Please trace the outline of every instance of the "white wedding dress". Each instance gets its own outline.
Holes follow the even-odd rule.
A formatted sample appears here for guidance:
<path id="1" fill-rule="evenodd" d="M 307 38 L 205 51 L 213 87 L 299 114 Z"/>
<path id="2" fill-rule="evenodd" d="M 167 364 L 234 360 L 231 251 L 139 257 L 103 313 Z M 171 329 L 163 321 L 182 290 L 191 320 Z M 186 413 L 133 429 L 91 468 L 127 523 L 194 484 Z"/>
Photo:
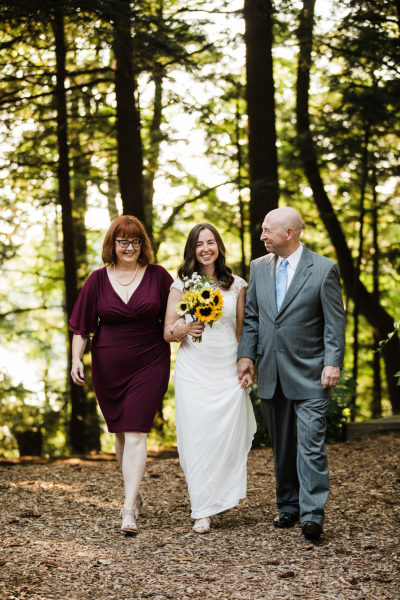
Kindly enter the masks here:
<path id="1" fill-rule="evenodd" d="M 180 462 L 185 474 L 192 508 L 191 517 L 197 519 L 213 515 L 234 507 L 246 496 L 247 478 L 247 457 L 256 429 L 256 423 L 248 391 L 241 388 L 237 376 L 236 304 L 239 291 L 248 284 L 236 275 L 235 280 L 228 292 L 220 288 L 224 300 L 222 317 L 211 326 L 206 325 L 200 342 L 193 342 L 191 336 L 185 336 L 178 350 L 175 369 L 175 397 L 177 442 Z M 183 283 L 178 279 L 171 286 L 183 291 Z"/>

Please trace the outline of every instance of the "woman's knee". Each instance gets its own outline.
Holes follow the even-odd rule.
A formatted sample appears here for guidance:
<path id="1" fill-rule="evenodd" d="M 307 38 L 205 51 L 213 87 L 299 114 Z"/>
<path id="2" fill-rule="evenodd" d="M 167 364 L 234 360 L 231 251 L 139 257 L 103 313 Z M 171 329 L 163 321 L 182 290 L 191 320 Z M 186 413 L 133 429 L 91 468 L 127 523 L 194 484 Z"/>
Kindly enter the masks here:
<path id="1" fill-rule="evenodd" d="M 125 445 L 135 446 L 139 446 L 143 444 L 146 440 L 147 434 L 143 432 L 126 432 L 125 431 L 124 436 Z"/>

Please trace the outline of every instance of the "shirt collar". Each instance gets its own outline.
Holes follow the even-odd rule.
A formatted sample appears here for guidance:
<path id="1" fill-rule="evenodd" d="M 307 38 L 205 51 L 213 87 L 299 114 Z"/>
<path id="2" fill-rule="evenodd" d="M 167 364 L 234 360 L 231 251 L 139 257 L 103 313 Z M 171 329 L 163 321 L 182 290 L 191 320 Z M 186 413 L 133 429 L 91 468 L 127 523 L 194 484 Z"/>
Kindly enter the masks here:
<path id="1" fill-rule="evenodd" d="M 301 256 L 303 249 L 303 245 L 300 241 L 300 244 L 298 248 L 291 254 L 287 257 L 288 262 L 288 266 L 294 269 L 296 268 Z M 276 267 L 278 269 L 283 259 L 283 257 L 277 256 Z"/>

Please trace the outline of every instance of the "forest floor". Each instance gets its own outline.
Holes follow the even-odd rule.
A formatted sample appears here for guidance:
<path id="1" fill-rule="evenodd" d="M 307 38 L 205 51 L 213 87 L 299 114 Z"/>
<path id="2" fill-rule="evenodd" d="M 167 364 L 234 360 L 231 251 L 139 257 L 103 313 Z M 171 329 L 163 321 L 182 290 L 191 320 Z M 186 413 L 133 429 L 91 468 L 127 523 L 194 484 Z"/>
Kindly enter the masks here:
<path id="1" fill-rule="evenodd" d="M 253 450 L 249 457 L 248 496 L 239 507 L 213 518 L 211 534 L 201 535 L 192 533 L 186 485 L 176 454 L 172 451 L 149 457 L 143 484 L 146 511 L 139 521 L 140 531 L 136 537 L 126 537 L 119 532 L 122 482 L 115 460 L 87 460 L 76 458 L 39 463 L 0 463 L 1 541 L 0 572 L 0 600 L 156 600 L 177 599 L 308 600 L 398 600 L 400 596 L 400 435 L 382 434 L 328 446 L 331 475 L 331 489 L 323 535 L 319 542 L 308 542 L 302 537 L 300 525 L 288 530 L 278 530 L 271 525 L 275 514 L 273 463 L 270 449 Z"/>

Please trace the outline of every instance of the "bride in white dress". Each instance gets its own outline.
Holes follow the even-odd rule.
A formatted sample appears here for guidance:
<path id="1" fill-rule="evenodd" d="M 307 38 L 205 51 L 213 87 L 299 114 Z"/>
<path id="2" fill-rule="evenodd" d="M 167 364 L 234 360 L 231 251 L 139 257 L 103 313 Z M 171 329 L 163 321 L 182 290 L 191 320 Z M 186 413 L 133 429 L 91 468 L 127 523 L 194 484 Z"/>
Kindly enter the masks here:
<path id="1" fill-rule="evenodd" d="M 225 247 L 216 229 L 211 224 L 198 224 L 189 233 L 184 252 L 184 261 L 178 271 L 179 279 L 172 284 L 166 313 L 164 336 L 167 341 L 182 341 L 177 354 L 175 370 L 175 399 L 177 442 L 180 462 L 185 474 L 191 503 L 191 516 L 196 520 L 193 529 L 196 533 L 207 533 L 210 529 L 210 516 L 223 512 L 235 506 L 246 496 L 247 478 L 247 456 L 257 427 L 247 387 L 251 384 L 245 377 L 239 382 L 237 372 L 237 346 L 241 331 L 244 312 L 246 283 L 241 277 L 235 276 L 225 262 Z M 211 277 L 223 296 L 222 316 L 211 326 L 187 319 L 179 318 L 176 308 L 184 293 L 183 277 L 190 277 L 195 272 Z M 193 342 L 192 337 L 202 337 L 202 342 Z"/>

